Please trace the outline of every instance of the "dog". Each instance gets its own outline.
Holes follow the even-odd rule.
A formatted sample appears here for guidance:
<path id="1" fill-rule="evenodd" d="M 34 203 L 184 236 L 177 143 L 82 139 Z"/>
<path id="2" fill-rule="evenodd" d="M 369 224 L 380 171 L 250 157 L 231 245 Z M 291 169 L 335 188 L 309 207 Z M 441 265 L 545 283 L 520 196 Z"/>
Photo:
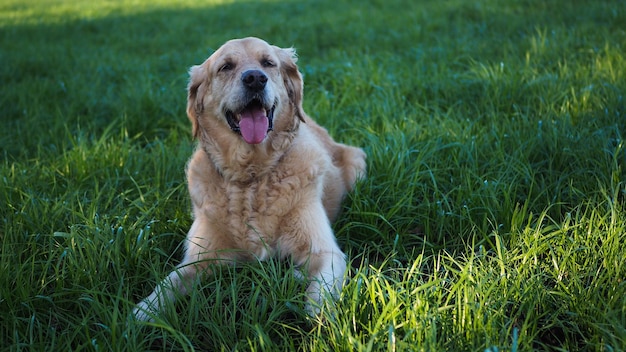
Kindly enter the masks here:
<path id="1" fill-rule="evenodd" d="M 273 256 L 290 259 L 308 279 L 306 311 L 315 316 L 325 297 L 336 297 L 342 288 L 346 267 L 346 258 L 336 242 L 331 225 L 338 215 L 344 197 L 366 173 L 366 155 L 362 149 L 335 142 L 328 133 L 303 111 L 303 80 L 296 63 L 296 51 L 292 48 L 281 48 L 254 37 L 228 41 L 201 64 L 190 68 L 187 110 L 197 147 L 188 163 L 186 170 L 194 220 L 186 238 L 184 259 L 132 312 L 139 321 L 152 321 L 167 302 L 173 302 L 178 294 L 186 294 L 197 276 L 209 273 L 214 264 L 233 264 L 239 261 L 264 260 Z"/>

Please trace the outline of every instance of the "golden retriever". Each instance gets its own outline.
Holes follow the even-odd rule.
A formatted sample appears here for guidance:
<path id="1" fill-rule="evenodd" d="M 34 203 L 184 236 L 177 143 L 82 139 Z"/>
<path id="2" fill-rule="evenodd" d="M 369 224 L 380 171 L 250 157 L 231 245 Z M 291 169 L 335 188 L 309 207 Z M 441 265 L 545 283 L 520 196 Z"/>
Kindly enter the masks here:
<path id="1" fill-rule="evenodd" d="M 303 81 L 297 66 L 295 49 L 273 46 L 260 39 L 251 37 L 228 41 L 201 64 L 190 69 L 187 111 L 198 145 L 187 166 L 188 187 L 192 202 L 194 221 L 187 235 L 183 261 L 133 311 L 135 318 L 146 321 L 152 320 L 166 302 L 173 302 L 177 293 L 187 293 L 195 277 L 211 271 L 211 265 L 254 259 L 263 260 L 271 256 L 289 257 L 309 278 L 307 310 L 311 315 L 317 312 L 325 294 L 336 295 L 341 289 L 346 268 L 345 256 L 338 246 L 330 224 L 337 217 L 342 199 L 353 187 L 358 178 L 365 176 L 365 153 L 360 149 L 335 142 L 326 131 L 305 114 L 302 107 Z"/>

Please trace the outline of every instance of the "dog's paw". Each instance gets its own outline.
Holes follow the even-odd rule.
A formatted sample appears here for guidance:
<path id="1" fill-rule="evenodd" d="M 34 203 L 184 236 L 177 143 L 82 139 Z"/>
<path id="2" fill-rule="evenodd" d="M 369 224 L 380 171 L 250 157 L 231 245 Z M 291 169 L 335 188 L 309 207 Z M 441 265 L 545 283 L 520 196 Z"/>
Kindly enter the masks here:
<path id="1" fill-rule="evenodd" d="M 145 300 L 136 305 L 137 306 L 133 309 L 131 317 L 136 321 L 147 322 L 154 322 L 154 318 L 153 318 L 156 313 L 153 307 L 148 303 Z"/>
<path id="2" fill-rule="evenodd" d="M 354 153 L 353 163 L 355 172 L 355 179 L 357 180 L 361 179 L 365 179 L 366 177 L 367 170 L 366 161 L 367 156 L 363 150 L 359 148 L 355 148 L 356 150 Z"/>
<path id="3" fill-rule="evenodd" d="M 363 150 L 359 148 L 349 146 L 344 149 L 343 156 L 343 161 L 344 165 L 343 172 L 344 181 L 347 187 L 348 191 L 352 190 L 357 181 L 366 178 L 367 169 L 366 160 L 367 156 Z"/>

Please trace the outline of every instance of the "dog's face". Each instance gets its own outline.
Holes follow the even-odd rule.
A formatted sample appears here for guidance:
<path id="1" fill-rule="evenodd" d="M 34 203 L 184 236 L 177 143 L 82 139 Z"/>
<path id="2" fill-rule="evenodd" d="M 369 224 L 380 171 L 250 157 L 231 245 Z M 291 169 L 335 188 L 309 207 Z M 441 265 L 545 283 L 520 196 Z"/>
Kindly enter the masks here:
<path id="1" fill-rule="evenodd" d="M 249 144 L 260 144 L 274 131 L 293 130 L 304 117 L 302 109 L 302 79 L 296 65 L 295 50 L 285 49 L 270 45 L 264 41 L 256 38 L 245 38 L 227 42 L 214 53 L 203 64 L 191 67 L 187 111 L 193 126 L 193 134 L 197 137 L 204 132 L 230 133 Z"/>

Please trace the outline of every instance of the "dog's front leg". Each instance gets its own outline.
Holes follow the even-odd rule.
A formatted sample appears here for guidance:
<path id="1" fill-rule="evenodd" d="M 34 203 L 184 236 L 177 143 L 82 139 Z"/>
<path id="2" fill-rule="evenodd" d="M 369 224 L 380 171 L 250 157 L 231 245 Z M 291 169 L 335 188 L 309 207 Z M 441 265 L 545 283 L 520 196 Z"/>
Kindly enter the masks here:
<path id="1" fill-rule="evenodd" d="M 166 302 L 174 302 L 177 294 L 186 295 L 194 279 L 200 270 L 196 264 L 189 264 L 184 266 L 180 266 L 169 274 L 164 280 L 159 283 L 151 294 L 144 299 L 134 307 L 133 314 L 136 320 L 143 321 L 154 321 L 153 316 L 161 312 Z"/>
<path id="2" fill-rule="evenodd" d="M 310 301 L 307 303 L 305 308 L 308 313 L 313 316 L 319 313 L 325 298 L 332 299 L 336 299 L 342 289 L 346 267 L 345 255 L 337 247 L 336 250 L 329 252 L 311 253 L 309 257 L 308 270 L 311 282 L 307 290 L 307 295 Z"/>
<path id="3" fill-rule="evenodd" d="M 153 316 L 161 312 L 164 305 L 168 302 L 174 302 L 177 295 L 186 295 L 191 287 L 194 279 L 208 273 L 210 263 L 220 259 L 228 260 L 228 256 L 233 254 L 226 252 L 218 257 L 218 252 L 207 240 L 210 229 L 206 220 L 202 217 L 198 217 L 194 222 L 187 236 L 187 239 L 184 258 L 174 271 L 173 271 L 162 281 L 158 284 L 153 292 L 139 303 L 136 306 L 133 311 L 133 316 L 140 321 L 154 321 Z"/>
<path id="4" fill-rule="evenodd" d="M 298 230 L 296 235 L 292 237 L 299 246 L 294 243 L 290 243 L 292 250 L 291 254 L 295 264 L 301 267 L 303 272 L 308 274 L 310 283 L 307 289 L 307 295 L 309 299 L 305 308 L 310 315 L 317 315 L 324 302 L 325 298 L 333 299 L 337 297 L 342 289 L 346 267 L 346 260 L 344 254 L 337 245 L 330 223 L 320 202 L 307 210 L 302 210 L 297 218 L 295 226 Z M 308 242 L 308 246 L 301 245 Z"/>

